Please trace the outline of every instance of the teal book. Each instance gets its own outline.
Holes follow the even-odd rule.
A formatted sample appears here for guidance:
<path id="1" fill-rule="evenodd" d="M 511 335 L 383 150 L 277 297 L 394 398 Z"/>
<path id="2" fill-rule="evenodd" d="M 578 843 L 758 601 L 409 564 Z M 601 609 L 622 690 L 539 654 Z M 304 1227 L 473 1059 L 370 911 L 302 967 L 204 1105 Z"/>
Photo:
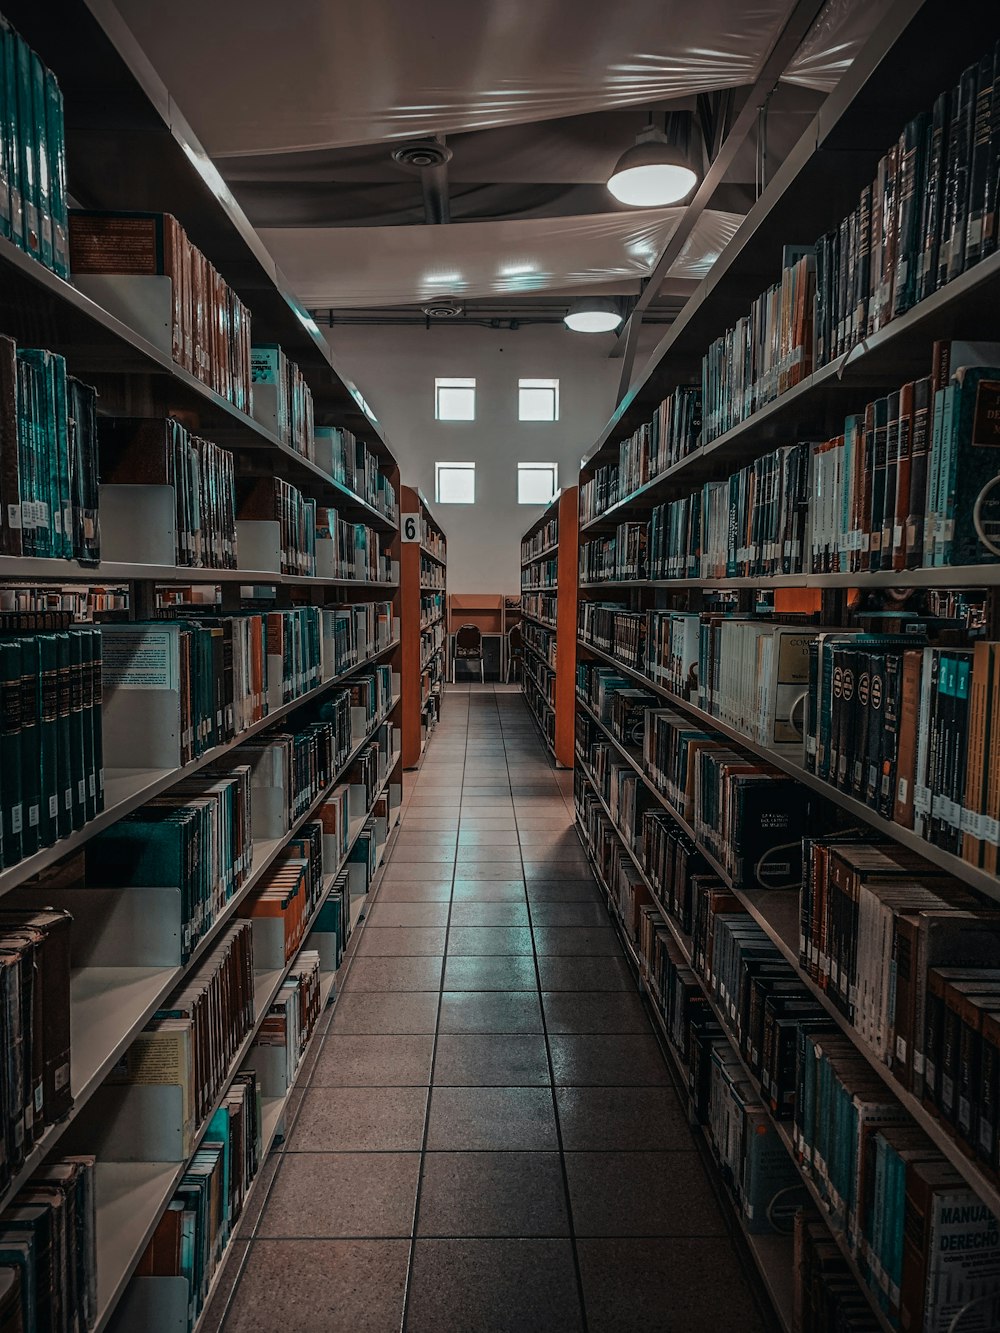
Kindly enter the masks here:
<path id="1" fill-rule="evenodd" d="M 84 702 L 85 691 L 84 680 L 86 647 L 84 643 L 90 632 L 74 628 L 68 630 L 69 648 L 70 702 L 70 723 L 69 756 L 71 796 L 71 825 L 74 831 L 82 828 L 87 820 L 87 803 L 86 730 L 90 721 L 86 714 Z"/>
<path id="2" fill-rule="evenodd" d="M 45 67 L 37 53 L 31 52 L 30 71 L 32 119 L 32 137 L 35 160 L 36 198 L 38 213 L 39 245 L 39 256 L 43 264 L 51 269 L 53 265 L 53 237 L 51 207 L 50 168 L 50 156 L 47 141 L 46 91 L 45 86 Z"/>
<path id="3" fill-rule="evenodd" d="M 38 636 L 28 636 L 21 639 L 21 744 L 20 749 L 22 784 L 22 855 L 28 857 L 40 848 L 41 752 L 41 676 Z"/>
<path id="4" fill-rule="evenodd" d="M 38 650 L 40 701 L 39 753 L 40 763 L 39 839 L 42 847 L 50 845 L 59 837 L 59 809 L 60 801 L 58 763 L 58 658 L 57 640 L 54 634 L 34 635 Z"/>
<path id="5" fill-rule="evenodd" d="M 13 639 L 0 640 L 0 771 L 3 775 L 2 832 L 2 865 L 9 866 L 15 864 L 22 858 L 22 827 L 23 823 L 21 733 L 22 701 L 21 666 L 21 640 Z"/>
<path id="6" fill-rule="evenodd" d="M 56 76 L 47 68 L 44 75 L 45 87 L 45 130 L 49 171 L 49 196 L 52 233 L 52 268 L 59 277 L 69 278 L 68 221 L 68 199 L 63 98 Z"/>
<path id="7" fill-rule="evenodd" d="M 954 464 L 952 469 L 950 506 L 946 516 L 946 529 L 941 561 L 946 565 L 967 565 L 996 560 L 1000 555 L 1000 367 L 961 367 L 955 373 L 956 408 L 954 416 Z"/>
<path id="8" fill-rule="evenodd" d="M 67 837 L 73 830 L 74 798 L 72 720 L 72 668 L 69 632 L 58 632 L 54 635 L 56 656 L 56 731 L 55 784 L 57 837 Z"/>
<path id="9" fill-rule="evenodd" d="M 0 116 L 0 138 L 3 142 L 8 192 L 8 228 L 2 233 L 23 249 L 23 206 L 17 132 L 17 87 L 16 83 L 17 53 L 16 36 L 6 20 L 0 14 Z"/>
<path id="10" fill-rule="evenodd" d="M 34 112 L 32 92 L 32 51 L 18 34 L 14 34 L 16 103 L 18 160 L 23 214 L 22 248 L 35 258 L 41 258 L 41 241 L 39 223 L 36 159 L 34 139 Z"/>

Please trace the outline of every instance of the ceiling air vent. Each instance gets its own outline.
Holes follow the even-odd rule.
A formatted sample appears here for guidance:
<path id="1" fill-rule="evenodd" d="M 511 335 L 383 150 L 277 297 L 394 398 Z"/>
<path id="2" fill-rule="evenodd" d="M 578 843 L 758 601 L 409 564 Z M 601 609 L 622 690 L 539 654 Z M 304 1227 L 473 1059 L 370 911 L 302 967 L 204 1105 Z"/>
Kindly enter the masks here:
<path id="1" fill-rule="evenodd" d="M 421 170 L 443 165 L 449 162 L 453 155 L 451 149 L 435 139 L 413 141 L 399 145 L 391 153 L 392 160 L 401 167 Z"/>
<path id="2" fill-rule="evenodd" d="M 456 298 L 443 297 L 421 307 L 424 315 L 430 318 L 455 318 L 464 315 L 464 304 Z"/>

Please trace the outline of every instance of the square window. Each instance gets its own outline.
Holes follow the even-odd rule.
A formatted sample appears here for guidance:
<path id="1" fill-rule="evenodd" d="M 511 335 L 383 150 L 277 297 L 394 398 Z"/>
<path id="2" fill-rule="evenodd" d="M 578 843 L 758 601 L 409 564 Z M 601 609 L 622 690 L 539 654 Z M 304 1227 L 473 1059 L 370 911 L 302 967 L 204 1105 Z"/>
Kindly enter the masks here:
<path id="1" fill-rule="evenodd" d="M 476 382 L 475 378 L 435 378 L 435 419 L 443 421 L 475 421 L 475 408 Z"/>
<path id="2" fill-rule="evenodd" d="M 436 462 L 435 467 L 435 486 L 436 502 L 444 504 L 473 504 L 475 500 L 475 464 L 471 462 Z"/>
<path id="3" fill-rule="evenodd" d="M 559 379 L 519 379 L 519 420 L 553 422 L 559 420 Z"/>
<path id="4" fill-rule="evenodd" d="M 518 463 L 518 504 L 544 505 L 549 503 L 554 497 L 558 489 L 558 469 L 556 463 Z"/>

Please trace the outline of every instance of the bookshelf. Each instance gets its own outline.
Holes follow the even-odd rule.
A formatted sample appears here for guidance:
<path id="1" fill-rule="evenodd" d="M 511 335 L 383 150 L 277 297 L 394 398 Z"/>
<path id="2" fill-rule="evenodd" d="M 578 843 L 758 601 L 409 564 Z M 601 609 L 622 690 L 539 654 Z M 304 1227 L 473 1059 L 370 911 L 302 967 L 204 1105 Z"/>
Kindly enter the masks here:
<path id="1" fill-rule="evenodd" d="M 645 716 L 667 709 L 693 734 L 705 734 L 787 783 L 807 814 L 798 834 L 822 840 L 849 829 L 951 876 L 948 892 L 975 891 L 981 912 L 1000 902 L 1000 880 L 974 848 L 979 826 L 974 806 L 961 832 L 973 838 L 973 852 L 908 825 L 873 797 L 815 771 L 802 739 L 763 742 L 752 706 L 739 718 L 715 681 L 723 639 L 703 629 L 714 617 L 783 622 L 809 633 L 843 627 L 889 634 L 911 620 L 939 621 L 944 653 L 996 638 L 999 561 L 981 552 L 979 565 L 918 558 L 916 569 L 898 567 L 899 532 L 884 538 L 886 555 L 854 561 L 843 542 L 831 568 L 811 563 L 821 525 L 814 453 L 809 466 L 800 572 L 752 573 L 739 563 L 769 552 L 736 550 L 737 573 L 704 576 L 711 488 L 801 442 L 832 442 L 875 401 L 931 374 L 933 345 L 995 341 L 1000 254 L 990 254 L 822 364 L 814 343 L 804 376 L 709 439 L 702 434 L 654 467 L 636 471 L 644 447 L 637 434 L 656 416 L 663 437 L 665 401 L 702 384 L 702 359 L 768 285 L 781 280 L 784 246 L 812 241 L 848 216 L 906 124 L 990 50 L 1000 31 L 992 6 L 970 5 L 965 32 L 950 31 L 944 4 L 895 3 L 665 336 L 582 462 L 578 658 L 583 667 L 576 707 L 577 818 L 580 835 L 683 1080 L 693 1076 L 666 1015 L 669 1005 L 636 922 L 646 910 L 733 1051 L 733 1059 L 756 1094 L 763 1089 L 734 1022 L 678 913 L 673 880 L 652 865 L 647 816 L 663 819 L 752 923 L 817 1016 L 864 1070 L 873 1100 L 888 1099 L 901 1126 L 913 1126 L 994 1215 L 1000 1213 L 1000 1181 L 995 1166 L 909 1073 L 899 1052 L 879 1053 L 888 1037 L 853 1017 L 825 973 L 805 963 L 799 887 L 750 887 L 713 853 L 711 820 L 699 798 L 687 816 L 650 757 L 648 721 L 624 736 L 609 713 L 589 690 L 590 670 L 606 670 L 607 691 L 643 691 Z M 856 1231 L 852 1237 L 808 1163 L 794 1123 L 767 1110 L 770 1132 L 779 1140 L 880 1328 L 897 1327 Z M 646 577 L 655 524 L 684 522 L 676 505 L 697 494 L 701 508 L 692 568 L 684 542 L 665 546 L 677 577 Z M 746 1239 L 785 1328 L 792 1327 L 790 1305 L 778 1279 L 792 1252 L 762 1249 L 751 1234 Z M 657 637 L 674 614 L 700 626 L 714 647 Z M 611 464 L 625 478 L 606 504 L 589 485 Z M 995 357 L 968 352 L 950 365 L 998 364 Z M 697 683 L 677 684 L 676 664 L 698 670 Z M 929 382 L 937 392 L 948 384 L 947 373 Z M 811 683 L 802 675 L 797 693 L 809 697 Z M 942 507 L 936 526 L 951 541 Z M 954 780 L 963 779 L 965 750 Z"/>
<path id="2" fill-rule="evenodd" d="M 525 647 L 521 686 L 545 743 L 557 766 L 573 768 L 574 740 L 575 648 L 577 604 L 577 544 L 578 506 L 577 487 L 562 489 L 521 538 L 521 621 Z"/>
<path id="3" fill-rule="evenodd" d="M 0 591 L 11 614 L 4 635 L 65 635 L 72 615 L 50 617 L 50 594 L 64 594 L 80 610 L 90 586 L 119 589 L 120 609 L 94 613 L 88 625 L 171 622 L 225 628 L 267 601 L 252 682 L 242 695 L 224 669 L 217 674 L 219 716 L 253 698 L 259 716 L 182 760 L 183 689 L 172 676 L 123 712 L 125 688 L 104 656 L 104 696 L 96 714 L 104 747 L 104 802 L 91 818 L 0 869 L 0 907 L 26 912 L 50 905 L 69 911 L 70 1110 L 42 1124 L 0 1191 L 5 1207 L 45 1161 L 73 1153 L 95 1157 L 96 1328 L 189 1328 L 187 1283 L 176 1278 L 136 1277 L 134 1271 L 235 1077 L 252 1061 L 258 1036 L 290 978 L 318 953 L 320 1007 L 337 999 L 340 944 L 362 915 L 396 833 L 402 798 L 403 649 L 400 594 L 399 469 L 378 420 L 335 363 L 321 334 L 294 296 L 111 5 L 70 0 L 58 17 L 16 0 L 3 13 L 59 80 L 64 95 L 68 182 L 72 197 L 104 209 L 170 212 L 251 315 L 253 346 L 279 344 L 308 387 L 316 425 L 306 452 L 290 435 L 267 385 L 243 408 L 175 360 L 170 349 L 171 279 L 130 274 L 63 279 L 0 235 L 0 335 L 65 357 L 65 372 L 99 391 L 96 433 L 103 450 L 112 418 L 172 419 L 229 455 L 235 480 L 233 569 L 179 563 L 178 488 L 164 483 L 101 486 L 101 559 L 95 563 L 27 555 L 0 555 Z M 82 877 L 96 840 L 159 799 L 194 800 L 190 779 L 230 781 L 230 765 L 247 772 L 245 872 L 234 890 L 212 902 L 213 916 L 189 951 L 180 945 L 186 922 L 178 888 L 104 887 Z M 185 1144 L 172 1088 L 115 1084 L 113 1072 L 164 1005 L 207 963 L 236 922 L 252 922 L 257 957 L 245 1030 L 216 1081 L 216 1094 Z M 322 875 L 294 950 L 276 964 L 249 912 L 286 864 L 289 844 L 302 841 L 335 806 L 339 822 L 324 851 Z M 307 535 L 315 573 L 289 573 L 283 516 L 241 519 L 238 488 L 274 479 L 297 488 L 300 503 L 338 521 Z M 278 1135 L 306 1050 L 286 1077 L 260 1074 L 263 1132 L 260 1165 Z M 289 786 L 249 784 L 252 747 L 287 744 Z M 287 798 L 262 832 L 255 822 L 276 792 Z M 195 605 L 166 606 L 190 588 Z M 344 905 L 336 930 L 329 923 L 332 902 Z M 220 1280 L 226 1247 L 202 1304 Z M 183 677 L 187 691 L 199 682 L 194 668 Z"/>
<path id="4" fill-rule="evenodd" d="M 402 557 L 400 583 L 403 678 L 402 727 L 404 768 L 416 768 L 419 764 L 429 736 L 440 717 L 444 684 L 447 679 L 447 544 L 444 532 L 436 520 L 419 488 L 403 486 L 401 502 Z"/>

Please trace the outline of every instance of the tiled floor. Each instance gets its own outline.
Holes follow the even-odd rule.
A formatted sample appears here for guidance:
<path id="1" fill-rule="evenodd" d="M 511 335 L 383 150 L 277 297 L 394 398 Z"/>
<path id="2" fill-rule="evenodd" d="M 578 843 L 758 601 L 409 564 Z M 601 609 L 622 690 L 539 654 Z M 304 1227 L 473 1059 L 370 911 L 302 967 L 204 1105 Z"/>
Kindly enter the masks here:
<path id="1" fill-rule="evenodd" d="M 771 1326 L 757 1309 L 639 996 L 572 826 L 572 776 L 552 769 L 518 690 L 478 686 L 448 691 L 443 718 L 415 780 L 409 779 L 402 827 L 367 923 L 355 936 L 344 987 L 302 1083 L 304 1089 L 287 1142 L 271 1159 L 230 1268 L 207 1323 L 228 1333 L 564 1333 L 762 1333 Z"/>

